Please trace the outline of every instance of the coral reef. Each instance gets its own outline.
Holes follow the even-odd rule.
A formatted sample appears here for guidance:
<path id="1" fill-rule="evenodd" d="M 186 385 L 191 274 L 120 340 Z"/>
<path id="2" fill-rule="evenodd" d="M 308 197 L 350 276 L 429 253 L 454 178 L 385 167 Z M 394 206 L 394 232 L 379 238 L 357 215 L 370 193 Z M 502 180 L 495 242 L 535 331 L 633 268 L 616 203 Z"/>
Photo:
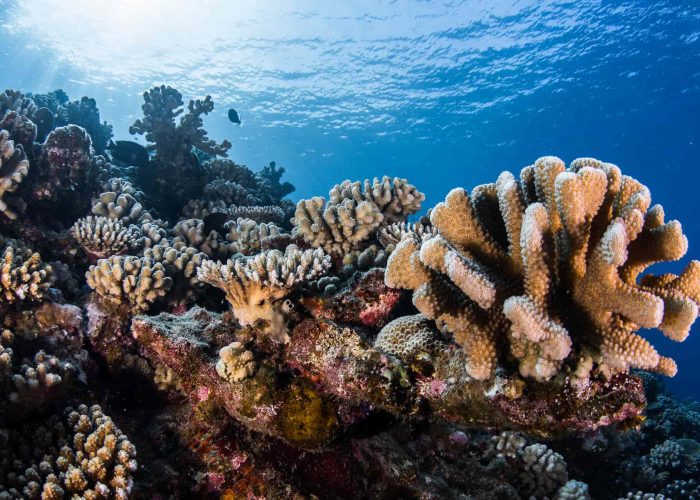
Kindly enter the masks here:
<path id="1" fill-rule="evenodd" d="M 641 328 L 658 327 L 669 339 L 683 341 L 698 314 L 698 262 L 693 260 L 680 275 L 639 276 L 651 263 L 680 259 L 688 247 L 677 220 L 665 223 L 663 209 L 658 205 L 651 208 L 649 190 L 631 177 L 622 175 L 618 167 L 591 159 L 578 159 L 567 169 L 558 158 L 544 157 L 522 171 L 519 183 L 509 172 L 503 172 L 496 183 L 476 187 L 469 196 L 463 189 L 455 189 L 431 213 L 430 220 L 438 235 L 407 233 L 389 259 L 386 278 L 389 285 L 413 290 L 413 302 L 422 313 L 452 333 L 467 355 L 470 376 L 484 380 L 493 376 L 502 349 L 517 359 L 521 376 L 545 382 L 564 372 L 585 382 L 594 370 L 607 376 L 637 367 L 673 376 L 677 370 L 673 360 L 659 355 L 649 342 L 634 333 Z"/>
<path id="2" fill-rule="evenodd" d="M 326 197 L 290 202 L 295 187 L 281 179 L 286 170 L 272 161 L 257 172 L 226 158 L 230 143 L 210 140 L 202 123 L 214 107 L 210 97 L 185 104 L 179 91 L 162 85 L 144 93 L 143 115 L 130 132 L 145 136 L 148 148 L 126 141 L 111 142 L 112 128 L 100 119 L 97 103 L 87 96 L 73 101 L 61 91 L 42 94 L 0 93 L 0 483 L 0 498 L 532 498 L 571 499 L 642 497 L 694 498 L 700 469 L 700 405 L 672 398 L 646 370 L 672 376 L 677 367 L 638 335 L 638 329 L 656 327 L 672 340 L 683 341 L 698 313 L 698 263 L 694 260 L 681 274 L 646 275 L 649 265 L 681 258 L 688 246 L 678 221 L 666 222 L 661 206 L 652 206 L 648 189 L 613 166 L 590 159 L 576 160 L 568 169 L 556 158 L 542 158 L 516 178 L 508 173 L 468 194 L 460 188 L 415 221 L 425 196 L 405 179 L 385 177 L 336 185 Z"/>

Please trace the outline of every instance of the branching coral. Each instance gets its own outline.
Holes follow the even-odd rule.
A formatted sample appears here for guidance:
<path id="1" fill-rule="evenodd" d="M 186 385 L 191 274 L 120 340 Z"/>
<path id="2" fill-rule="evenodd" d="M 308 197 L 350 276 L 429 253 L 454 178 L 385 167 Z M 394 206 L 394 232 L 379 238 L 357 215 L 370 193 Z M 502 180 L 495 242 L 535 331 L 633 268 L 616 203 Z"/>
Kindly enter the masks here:
<path id="1" fill-rule="evenodd" d="M 19 404 L 29 404 L 37 406 L 42 403 L 45 395 L 59 384 L 67 377 L 69 378 L 76 374 L 77 370 L 70 360 L 62 359 L 43 350 L 37 350 L 31 358 L 20 357 L 19 351 L 15 356 L 16 347 L 14 344 L 15 336 L 9 329 L 5 329 L 0 332 L 0 398 L 10 403 Z"/>
<path id="2" fill-rule="evenodd" d="M 198 271 L 200 267 L 207 259 L 207 255 L 193 247 L 183 246 L 171 246 L 167 244 L 159 244 L 145 250 L 143 256 L 163 265 L 167 276 L 171 277 L 173 285 L 167 298 L 171 302 L 176 304 L 190 299 L 198 293 L 202 284 L 198 277 Z"/>
<path id="3" fill-rule="evenodd" d="M 41 173 L 46 185 L 47 196 L 52 196 L 51 190 L 60 187 L 69 189 L 84 178 L 86 173 L 89 168 L 91 159 L 94 153 L 90 136 L 84 128 L 76 125 L 69 125 L 57 128 L 50 133 L 42 146 L 42 157 L 44 172 Z"/>
<path id="4" fill-rule="evenodd" d="M 0 434 L 0 498 L 35 498 L 54 499 L 67 497 L 76 498 L 109 498 L 124 499 L 128 498 L 133 482 L 132 476 L 137 468 L 135 447 L 97 405 L 89 407 L 82 405 L 75 410 L 67 408 L 65 419 L 55 415 L 39 426 L 26 426 L 18 430 L 10 430 Z"/>
<path id="5" fill-rule="evenodd" d="M 291 292 L 296 286 L 312 280 L 325 273 L 330 267 L 330 259 L 321 249 L 301 251 L 295 245 L 290 245 L 284 253 L 278 250 L 270 250 L 245 259 L 230 260 L 225 264 L 218 262 L 204 261 L 198 273 L 199 279 L 224 291 L 236 317 L 242 325 L 250 325 L 260 318 L 273 323 L 278 313 L 276 303 Z"/>
<path id="6" fill-rule="evenodd" d="M 251 219 L 238 218 L 236 221 L 229 221 L 224 225 L 227 231 L 226 238 L 229 243 L 228 250 L 230 254 L 238 253 L 247 255 L 261 251 L 261 244 L 264 239 L 273 236 L 281 234 L 283 232 L 282 228 L 271 223 L 258 223 Z"/>
<path id="7" fill-rule="evenodd" d="M 360 249 L 362 245 L 373 237 L 378 228 L 402 220 L 419 210 L 424 195 L 404 179 L 384 177 L 381 181 L 376 178 L 372 181 L 356 182 L 346 181 L 330 190 L 328 202 L 320 197 L 298 201 L 294 218 L 295 232 L 314 247 L 325 249 L 328 253 L 340 256 L 350 251 Z"/>
<path id="8" fill-rule="evenodd" d="M 96 103 L 95 99 L 84 96 L 80 100 L 72 101 L 65 103 L 65 109 L 67 122 L 73 124 L 83 127 L 89 134 L 92 140 L 93 147 L 98 154 L 104 154 L 109 141 L 112 136 L 112 126 L 105 122 L 100 122 L 100 113 Z"/>
<path id="9" fill-rule="evenodd" d="M 27 175 L 29 171 L 29 163 L 21 145 L 15 146 L 14 142 L 9 139 L 9 133 L 5 130 L 0 130 L 0 212 L 6 217 L 12 220 L 16 219 L 17 215 L 10 207 L 6 198 L 7 195 L 15 192 L 22 181 Z"/>
<path id="10" fill-rule="evenodd" d="M 51 283 L 52 270 L 51 266 L 42 263 L 40 255 L 34 252 L 13 240 L 9 240 L 2 249 L 2 260 L 0 264 L 0 304 L 10 304 L 23 301 L 42 301 Z"/>
<path id="11" fill-rule="evenodd" d="M 665 223 L 661 206 L 650 207 L 650 191 L 631 177 L 623 176 L 616 166 L 591 159 L 578 159 L 567 169 L 558 158 L 544 157 L 522 171 L 519 183 L 509 172 L 503 172 L 496 183 L 476 187 L 470 196 L 462 189 L 455 189 L 431 212 L 431 221 L 439 235 L 424 238 L 408 233 L 390 257 L 386 275 L 387 285 L 414 290 L 413 301 L 420 311 L 452 332 L 467 354 L 470 375 L 483 380 L 493 375 L 500 349 L 505 346 L 519 362 L 521 375 L 541 381 L 550 380 L 566 366 L 577 379 L 586 380 L 593 367 L 607 376 L 636 367 L 674 376 L 676 369 L 674 361 L 658 355 L 650 343 L 634 333 L 641 327 L 657 327 L 672 340 L 683 341 L 697 316 L 700 297 L 700 263 L 693 260 L 679 276 L 671 275 L 637 277 L 652 263 L 679 259 L 688 247 L 677 220 Z"/>
<path id="12" fill-rule="evenodd" d="M 257 368 L 254 355 L 251 351 L 245 349 L 242 343 L 236 341 L 222 348 L 219 353 L 219 360 L 216 365 L 216 370 L 219 376 L 231 383 L 239 382 L 253 375 Z"/>
<path id="13" fill-rule="evenodd" d="M 8 89 L 1 93 L 0 94 L 0 117 L 8 111 L 13 111 L 23 116 L 25 116 L 31 119 L 37 109 L 37 106 L 33 100 L 22 93 L 23 92 Z"/>
<path id="14" fill-rule="evenodd" d="M 117 219 L 112 219 L 102 216 L 89 216 L 77 221 L 72 228 L 72 233 L 74 237 L 85 251 L 92 256 L 102 258 L 125 253 L 136 248 L 140 245 L 139 240 L 139 235 L 135 226 L 126 227 Z"/>
<path id="15" fill-rule="evenodd" d="M 33 143 L 37 136 L 37 127 L 28 117 L 15 111 L 8 111 L 3 115 L 0 111 L 0 129 L 7 130 L 11 138 L 15 143 L 20 144 L 29 150 L 33 147 Z"/>
<path id="16" fill-rule="evenodd" d="M 91 266 L 86 275 L 88 285 L 99 295 L 111 305 L 117 307 L 125 305 L 135 313 L 145 312 L 158 298 L 163 297 L 173 285 L 172 278 L 168 275 L 162 264 L 151 257 L 123 256 L 114 256 L 99 260 L 96 265 Z"/>
<path id="17" fill-rule="evenodd" d="M 172 243 L 177 246 L 181 245 L 193 247 L 210 257 L 215 258 L 225 258 L 228 256 L 227 245 L 221 235 L 216 230 L 206 230 L 204 221 L 197 219 L 186 219 L 177 223 L 171 232 L 175 237 Z"/>
<path id="18" fill-rule="evenodd" d="M 153 220 L 151 214 L 145 210 L 142 204 L 143 193 L 135 189 L 131 183 L 120 178 L 111 178 L 102 187 L 105 191 L 99 195 L 98 199 L 93 201 L 92 213 L 99 216 L 103 216 L 113 219 L 119 220 L 124 224 L 149 222 Z"/>
<path id="19" fill-rule="evenodd" d="M 149 168 L 142 168 L 139 173 L 145 189 L 156 199 L 162 203 L 166 212 L 177 214 L 185 202 L 200 195 L 206 180 L 206 173 L 201 167 L 193 151 L 194 147 L 213 156 L 225 155 L 231 145 L 227 140 L 219 144 L 208 138 L 203 126 L 202 116 L 212 112 L 214 105 L 209 95 L 203 100 L 191 100 L 187 107 L 188 112 L 184 114 L 182 96 L 178 91 L 170 87 L 160 86 L 145 92 L 143 106 L 144 118 L 136 121 L 130 128 L 130 133 L 144 135 L 156 153 Z M 175 124 L 175 118 L 182 114 L 179 123 Z"/>

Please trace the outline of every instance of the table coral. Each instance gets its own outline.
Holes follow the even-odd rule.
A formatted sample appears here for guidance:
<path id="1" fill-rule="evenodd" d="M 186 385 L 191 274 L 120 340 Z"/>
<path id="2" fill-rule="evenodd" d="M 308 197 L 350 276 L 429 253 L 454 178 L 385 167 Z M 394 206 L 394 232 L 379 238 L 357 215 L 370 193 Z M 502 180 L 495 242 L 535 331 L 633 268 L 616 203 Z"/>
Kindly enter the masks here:
<path id="1" fill-rule="evenodd" d="M 470 375 L 481 380 L 493 376 L 500 354 L 506 350 L 518 360 L 521 375 L 545 382 L 566 369 L 584 382 L 594 368 L 607 376 L 636 366 L 673 376 L 677 368 L 671 359 L 658 355 L 650 343 L 634 333 L 641 327 L 657 327 L 672 340 L 683 341 L 698 313 L 700 264 L 693 260 L 679 276 L 671 275 L 638 277 L 651 263 L 679 259 L 688 247 L 677 220 L 665 223 L 661 206 L 650 207 L 650 191 L 631 177 L 622 175 L 618 167 L 591 159 L 578 159 L 567 169 L 558 158 L 544 157 L 522 171 L 519 183 L 509 172 L 503 172 L 496 183 L 476 187 L 469 196 L 463 189 L 455 189 L 431 213 L 431 222 L 439 234 L 426 239 L 414 234 L 407 234 L 390 257 L 385 280 L 392 286 L 414 290 L 413 301 L 420 311 L 449 330 L 467 353 Z"/>
<path id="2" fill-rule="evenodd" d="M 14 193 L 29 171 L 29 163 L 21 145 L 15 146 L 14 142 L 9 139 L 9 132 L 5 130 L 0 130 L 0 212 L 9 219 L 14 220 L 17 218 L 17 214 L 10 207 L 5 195 Z"/>

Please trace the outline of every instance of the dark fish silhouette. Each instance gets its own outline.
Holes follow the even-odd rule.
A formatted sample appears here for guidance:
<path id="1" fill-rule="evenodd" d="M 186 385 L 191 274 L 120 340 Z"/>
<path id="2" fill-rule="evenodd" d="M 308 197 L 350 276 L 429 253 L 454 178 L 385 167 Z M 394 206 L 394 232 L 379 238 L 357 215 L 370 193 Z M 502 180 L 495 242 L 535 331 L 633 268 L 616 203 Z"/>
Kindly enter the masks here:
<path id="1" fill-rule="evenodd" d="M 204 234 L 207 235 L 212 231 L 223 233 L 224 225 L 228 218 L 228 213 L 224 212 L 216 212 L 206 216 L 203 220 L 204 224 Z"/>
<path id="2" fill-rule="evenodd" d="M 111 149 L 111 153 L 113 158 L 126 164 L 141 167 L 147 166 L 149 159 L 149 154 L 145 147 L 135 142 L 131 141 L 117 140 Z"/>
<path id="3" fill-rule="evenodd" d="M 228 112 L 228 117 L 229 119 L 232 123 L 241 124 L 241 121 L 239 116 L 236 110 L 232 108 L 230 108 Z"/>
<path id="4" fill-rule="evenodd" d="M 32 119 L 35 123 L 37 127 L 37 136 L 36 140 L 41 143 L 43 143 L 47 136 L 54 126 L 54 115 L 51 110 L 45 107 L 40 107 L 35 113 Z"/>

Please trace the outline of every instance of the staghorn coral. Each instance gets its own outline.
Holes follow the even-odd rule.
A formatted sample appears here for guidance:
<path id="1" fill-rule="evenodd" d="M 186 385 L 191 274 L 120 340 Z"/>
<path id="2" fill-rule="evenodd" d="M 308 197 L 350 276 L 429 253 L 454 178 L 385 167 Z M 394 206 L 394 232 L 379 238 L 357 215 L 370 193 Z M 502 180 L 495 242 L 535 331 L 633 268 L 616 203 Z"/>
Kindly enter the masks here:
<path id="1" fill-rule="evenodd" d="M 2 249 L 2 262 L 0 262 L 0 304 L 11 304 L 24 301 L 39 301 L 43 300 L 51 283 L 52 273 L 52 267 L 42 263 L 40 255 L 25 247 L 15 240 L 8 240 Z"/>
<path id="2" fill-rule="evenodd" d="M 159 298 L 164 296 L 173 284 L 172 278 L 168 276 L 163 264 L 148 256 L 141 257 L 133 256 L 112 256 L 106 259 L 100 259 L 97 264 L 90 267 L 86 274 L 87 285 L 91 288 L 109 304 L 115 307 L 126 306 L 134 313 L 145 312 Z"/>
<path id="3" fill-rule="evenodd" d="M 266 251 L 249 258 L 230 260 L 225 264 L 219 262 L 207 261 L 203 262 L 198 272 L 199 279 L 224 291 L 236 317 L 242 325 L 249 325 L 262 318 L 273 324 L 278 318 L 279 301 L 287 295 L 297 286 L 312 280 L 325 273 L 330 267 L 330 259 L 321 249 L 301 251 L 294 245 L 289 245 L 284 252 L 277 250 Z"/>
<path id="4" fill-rule="evenodd" d="M 138 248 L 140 244 L 135 226 L 126 227 L 118 220 L 100 216 L 89 216 L 77 221 L 71 229 L 73 236 L 89 255 L 99 258 L 103 258 L 124 253 Z"/>
<path id="5" fill-rule="evenodd" d="M 135 447 L 97 404 L 89 408 L 81 404 L 76 410 L 68 407 L 63 418 L 53 415 L 40 425 L 26 425 L 18 429 L 10 429 L 0 434 L 0 498 L 6 499 L 23 498 L 110 498 L 127 499 L 133 484 L 132 477 L 137 468 Z"/>
<path id="6" fill-rule="evenodd" d="M 481 380 L 493 376 L 500 350 L 504 345 L 519 362 L 521 375 L 547 382 L 567 367 L 580 382 L 588 379 L 593 368 L 607 376 L 637 367 L 673 376 L 676 372 L 675 362 L 658 354 L 649 342 L 634 333 L 641 327 L 657 327 L 672 340 L 683 341 L 698 313 L 700 263 L 692 261 L 680 275 L 646 276 L 636 283 L 641 272 L 655 262 L 680 259 L 688 247 L 677 220 L 665 223 L 661 206 L 650 207 L 649 190 L 613 165 L 590 159 L 578 159 L 567 169 L 558 158 L 544 157 L 522 171 L 519 183 L 509 172 L 503 172 L 496 183 L 476 187 L 470 196 L 462 189 L 455 189 L 431 212 L 431 221 L 439 235 L 423 238 L 415 234 L 406 234 L 389 259 L 385 281 L 391 286 L 414 290 L 413 302 L 424 315 L 441 323 L 462 346 L 468 356 L 469 374 Z"/>
<path id="7" fill-rule="evenodd" d="M 251 351 L 245 349 L 242 343 L 235 341 L 222 348 L 219 352 L 219 360 L 216 364 L 216 370 L 219 376 L 231 383 L 236 383 L 254 375 L 257 368 L 254 355 Z"/>
<path id="8" fill-rule="evenodd" d="M 400 221 L 419 210 L 424 195 L 404 179 L 383 177 L 381 181 L 376 178 L 372 181 L 366 180 L 362 183 L 347 180 L 331 189 L 328 202 L 321 197 L 298 201 L 293 221 L 294 232 L 315 248 L 322 248 L 330 254 L 341 256 L 351 251 L 360 249 L 369 240 L 381 226 Z"/>
<path id="9" fill-rule="evenodd" d="M 8 203 L 7 195 L 15 192 L 22 181 L 27 175 L 29 171 L 29 163 L 21 145 L 15 146 L 14 142 L 9 139 L 9 133 L 5 130 L 0 130 L 0 212 L 6 217 L 11 220 L 15 220 L 18 216 Z"/>
<path id="10" fill-rule="evenodd" d="M 440 338 L 440 334 L 435 328 L 433 323 L 420 314 L 409 316 L 403 316 L 392 321 L 383 327 L 379 333 L 374 343 L 374 348 L 384 353 L 392 355 L 409 364 L 422 354 L 432 355 L 444 348 L 444 344 Z"/>
<path id="11" fill-rule="evenodd" d="M 227 232 L 226 239 L 229 242 L 228 249 L 229 254 L 239 253 L 245 255 L 249 255 L 260 251 L 263 240 L 269 237 L 282 234 L 283 230 L 278 226 L 272 223 L 259 223 L 251 219 L 239 218 L 237 220 L 226 222 L 224 226 Z"/>

